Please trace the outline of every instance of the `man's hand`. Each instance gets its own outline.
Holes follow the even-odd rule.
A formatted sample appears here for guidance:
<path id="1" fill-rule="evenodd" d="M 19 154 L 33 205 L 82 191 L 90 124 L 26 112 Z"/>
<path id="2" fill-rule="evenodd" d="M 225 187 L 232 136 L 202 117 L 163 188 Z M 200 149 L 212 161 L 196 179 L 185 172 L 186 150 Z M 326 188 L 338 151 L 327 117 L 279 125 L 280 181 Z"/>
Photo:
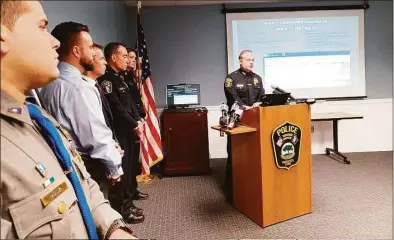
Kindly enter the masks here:
<path id="1" fill-rule="evenodd" d="M 120 176 L 117 178 L 116 179 L 112 178 L 112 176 L 108 173 L 106 173 L 106 177 L 108 181 L 109 180 L 111 183 L 113 185 L 118 182 L 120 182 L 121 178 Z"/>
<path id="2" fill-rule="evenodd" d="M 129 233 L 121 229 L 118 229 L 114 231 L 109 238 L 110 239 L 137 239 L 136 237 Z"/>
<path id="3" fill-rule="evenodd" d="M 137 128 L 142 135 L 143 132 L 143 125 L 142 121 L 137 121 L 138 126 L 137 127 Z"/>
<path id="4" fill-rule="evenodd" d="M 138 124 L 136 128 L 135 127 L 134 131 L 139 140 L 135 141 L 138 142 L 139 142 L 141 138 L 141 136 L 143 133 L 143 123 L 141 121 L 137 121 L 137 125 Z"/>

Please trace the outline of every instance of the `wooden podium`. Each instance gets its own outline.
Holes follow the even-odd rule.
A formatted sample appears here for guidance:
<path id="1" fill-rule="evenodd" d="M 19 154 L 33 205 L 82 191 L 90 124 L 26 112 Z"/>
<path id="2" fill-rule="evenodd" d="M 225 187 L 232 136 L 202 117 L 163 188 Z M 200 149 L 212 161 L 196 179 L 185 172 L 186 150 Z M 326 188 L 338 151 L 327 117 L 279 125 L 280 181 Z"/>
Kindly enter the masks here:
<path id="1" fill-rule="evenodd" d="M 241 125 L 231 130 L 222 130 L 231 136 L 233 179 L 233 204 L 236 209 L 261 226 L 264 227 L 312 212 L 311 165 L 311 119 L 310 106 L 306 104 L 289 105 L 254 108 L 244 112 L 241 121 Z M 220 126 L 212 126 L 213 129 L 220 130 Z M 297 152 L 299 153 L 297 162 L 296 160 Z M 280 157 L 278 165 L 276 158 Z"/>

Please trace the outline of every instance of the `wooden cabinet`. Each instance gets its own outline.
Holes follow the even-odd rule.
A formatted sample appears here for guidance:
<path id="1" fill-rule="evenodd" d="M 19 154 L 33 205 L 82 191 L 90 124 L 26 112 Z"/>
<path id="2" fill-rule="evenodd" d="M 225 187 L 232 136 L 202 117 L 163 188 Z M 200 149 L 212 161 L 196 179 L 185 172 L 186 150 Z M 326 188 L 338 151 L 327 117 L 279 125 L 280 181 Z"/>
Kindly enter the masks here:
<path id="1" fill-rule="evenodd" d="M 173 110 L 164 110 L 161 117 L 162 132 L 164 156 L 163 165 L 164 163 L 164 175 L 194 175 L 210 173 L 209 152 L 208 133 L 207 108 L 195 108 L 197 109 Z"/>

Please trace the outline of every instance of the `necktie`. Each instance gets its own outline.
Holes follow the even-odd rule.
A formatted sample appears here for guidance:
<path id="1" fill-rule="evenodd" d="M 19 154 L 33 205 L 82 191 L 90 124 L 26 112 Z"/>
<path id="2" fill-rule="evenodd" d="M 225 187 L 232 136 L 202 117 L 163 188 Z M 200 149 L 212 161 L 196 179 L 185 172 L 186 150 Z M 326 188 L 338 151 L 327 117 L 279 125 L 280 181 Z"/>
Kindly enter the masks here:
<path id="1" fill-rule="evenodd" d="M 103 92 L 100 85 L 96 82 L 95 86 L 99 91 L 101 98 L 103 96 Z"/>
<path id="2" fill-rule="evenodd" d="M 78 204 L 86 229 L 90 240 L 91 239 L 98 239 L 98 237 L 96 229 L 91 212 L 89 208 L 88 204 L 79 179 L 73 167 L 71 159 L 69 154 L 64 145 L 56 127 L 49 119 L 45 117 L 36 105 L 32 104 L 27 104 L 28 109 L 31 117 L 38 124 L 45 139 L 53 151 L 72 185 L 78 200 Z"/>

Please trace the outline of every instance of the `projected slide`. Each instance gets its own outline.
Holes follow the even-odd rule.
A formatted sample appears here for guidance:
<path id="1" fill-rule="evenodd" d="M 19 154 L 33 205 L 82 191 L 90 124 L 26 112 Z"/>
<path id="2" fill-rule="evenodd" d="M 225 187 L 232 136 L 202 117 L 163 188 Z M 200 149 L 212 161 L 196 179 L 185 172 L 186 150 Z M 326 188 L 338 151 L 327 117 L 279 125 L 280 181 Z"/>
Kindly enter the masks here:
<path id="1" fill-rule="evenodd" d="M 350 10 L 348 11 L 324 11 L 289 13 L 261 13 L 239 14 L 228 14 L 227 24 L 228 30 L 229 72 L 239 69 L 238 55 L 242 50 L 249 49 L 253 51 L 255 58 L 254 72 L 262 76 L 265 86 L 277 85 L 292 92 L 301 97 L 309 96 L 320 97 L 361 96 L 365 95 L 365 78 L 363 28 L 363 12 Z"/>
<path id="2" fill-rule="evenodd" d="M 275 85 L 282 86 L 290 89 L 303 88 L 343 87 L 351 85 L 350 58 L 350 51 L 328 51 L 326 52 L 309 52 L 287 53 L 280 53 L 264 54 L 263 59 L 263 75 L 268 86 Z"/>

